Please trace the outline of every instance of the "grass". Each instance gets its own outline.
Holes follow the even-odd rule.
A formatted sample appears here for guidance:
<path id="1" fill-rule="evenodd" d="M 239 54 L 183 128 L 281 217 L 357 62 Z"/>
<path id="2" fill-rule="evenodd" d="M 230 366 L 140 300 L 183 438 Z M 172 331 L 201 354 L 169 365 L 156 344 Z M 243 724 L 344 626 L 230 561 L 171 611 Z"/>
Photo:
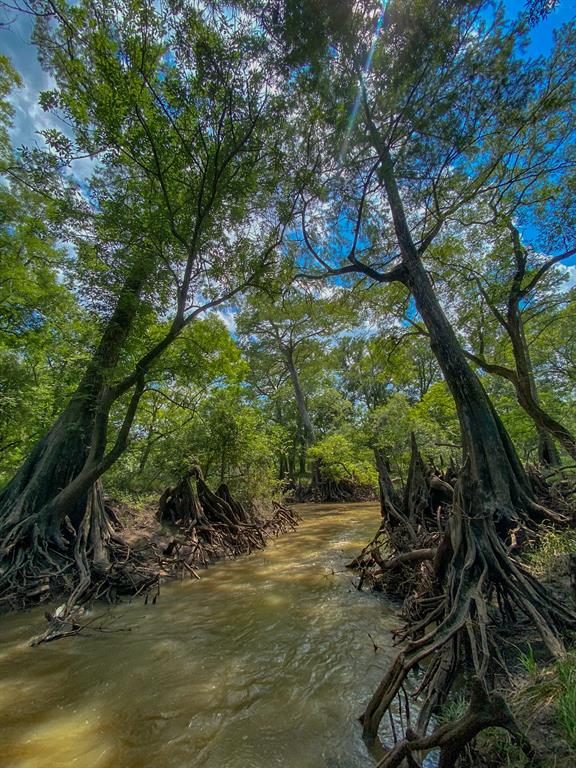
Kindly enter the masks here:
<path id="1" fill-rule="evenodd" d="M 554 725 L 571 749 L 576 750 L 576 652 L 573 651 L 564 659 L 557 662 L 549 668 L 532 673 L 533 667 L 532 659 L 528 661 L 528 668 L 523 664 L 533 680 L 518 692 L 516 696 L 519 707 L 523 712 L 539 712 L 546 707 L 552 707 Z"/>
<path id="2" fill-rule="evenodd" d="M 446 702 L 443 707 L 437 718 L 437 722 L 441 725 L 447 723 L 452 722 L 462 717 L 466 713 L 468 706 L 468 700 L 464 693 L 465 692 L 460 692 Z"/>
<path id="3" fill-rule="evenodd" d="M 558 679 L 559 689 L 559 695 L 556 704 L 556 716 L 560 727 L 563 732 L 566 739 L 572 748 L 576 750 L 576 653 L 572 653 L 564 660 L 557 662 L 556 667 L 556 674 Z"/>
<path id="4" fill-rule="evenodd" d="M 540 531 L 537 547 L 527 555 L 526 560 L 528 565 L 541 575 L 551 572 L 557 568 L 559 557 L 570 553 L 576 553 L 576 531 L 570 530 L 561 531 L 545 528 Z"/>
<path id="5" fill-rule="evenodd" d="M 524 728 L 537 750 L 542 752 L 542 768 L 556 768 L 576 765 L 576 651 L 572 651 L 566 658 L 544 667 L 536 657 L 533 647 L 529 644 L 519 654 L 518 659 L 526 675 L 523 684 L 512 696 L 512 707 L 518 717 L 520 726 Z M 461 761 L 464 766 L 477 766 L 478 752 L 481 756 L 480 764 L 494 768 L 531 768 L 532 763 L 515 744 L 509 734 L 498 728 L 485 729 L 477 738 L 474 753 L 467 753 Z M 541 528 L 536 546 L 525 556 L 524 563 L 539 577 L 568 575 L 561 561 L 564 555 L 576 552 L 576 531 L 563 531 Z M 467 701 L 462 694 L 458 694 L 444 706 L 438 719 L 439 723 L 451 722 L 462 716 L 467 709 Z"/>
<path id="6" fill-rule="evenodd" d="M 519 660 L 529 679 L 527 683 L 514 694 L 512 706 L 519 718 L 519 723 L 527 732 L 537 750 L 543 746 L 547 756 L 542 761 L 542 768 L 552 768 L 576 764 L 570 756 L 576 749 L 576 651 L 570 652 L 566 658 L 547 667 L 540 666 L 532 647 L 528 645 L 526 650 L 520 653 Z M 479 765 L 474 755 L 482 754 L 484 761 L 480 764 L 494 768 L 530 768 L 532 763 L 514 742 L 508 733 L 499 728 L 490 728 L 479 734 L 473 752 L 467 749 L 460 761 L 463 766 L 474 766 Z M 468 702 L 463 692 L 459 693 L 443 706 L 437 724 L 442 724 L 458 720 L 466 711 Z M 533 715 L 539 716 L 534 724 Z"/>
<path id="7" fill-rule="evenodd" d="M 539 670 L 538 666 L 532 646 L 529 643 L 526 652 L 520 652 L 519 656 L 519 660 L 524 669 L 531 678 L 537 677 Z"/>
<path id="8" fill-rule="evenodd" d="M 490 728 L 481 732 L 476 740 L 476 745 L 481 754 L 488 758 L 488 762 L 483 762 L 482 765 L 487 765 L 493 768 L 531 768 L 532 762 L 512 740 L 510 734 L 499 728 Z"/>

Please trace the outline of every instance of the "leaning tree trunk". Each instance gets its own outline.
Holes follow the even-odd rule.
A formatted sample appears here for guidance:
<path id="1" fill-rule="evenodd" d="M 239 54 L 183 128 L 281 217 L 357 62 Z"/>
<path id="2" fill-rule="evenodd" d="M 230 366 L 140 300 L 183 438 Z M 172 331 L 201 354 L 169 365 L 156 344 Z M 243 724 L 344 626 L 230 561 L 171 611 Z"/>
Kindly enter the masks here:
<path id="1" fill-rule="evenodd" d="M 494 312 L 506 331 L 511 341 L 516 370 L 515 387 L 519 404 L 533 420 L 538 430 L 539 446 L 539 457 L 542 463 L 547 464 L 559 465 L 561 460 L 553 440 L 558 440 L 570 456 L 576 460 L 576 441 L 570 431 L 542 409 L 537 388 L 521 310 L 522 301 L 526 299 L 528 289 L 523 288 L 527 266 L 527 253 L 521 242 L 520 233 L 510 219 L 507 224 L 511 236 L 512 248 L 516 267 L 508 295 L 506 319 L 498 311 Z"/>
<path id="2" fill-rule="evenodd" d="M 20 594 L 20 584 L 29 583 L 32 592 L 39 573 L 57 569 L 49 548 L 54 547 L 60 550 L 71 549 L 78 538 L 91 497 L 93 483 L 99 478 L 98 472 L 85 472 L 87 466 L 96 467 L 104 454 L 106 427 L 112 403 L 107 385 L 119 359 L 121 351 L 133 324 L 139 305 L 139 296 L 150 270 L 149 262 L 145 261 L 136 266 L 127 279 L 119 296 L 117 305 L 106 326 L 99 344 L 76 391 L 53 426 L 34 448 L 27 459 L 0 494 L 0 601 L 10 602 L 15 586 Z"/>
<path id="3" fill-rule="evenodd" d="M 557 467 L 561 462 L 555 443 L 556 439 L 571 457 L 576 459 L 576 440 L 570 431 L 562 424 L 556 420 L 541 407 L 537 391 L 533 386 L 529 375 L 520 373 L 522 369 L 516 358 L 516 370 L 491 363 L 467 351 L 466 356 L 486 372 L 506 379 L 511 382 L 515 390 L 518 403 L 534 423 L 538 437 L 538 455 L 541 463 Z"/>
<path id="4" fill-rule="evenodd" d="M 554 441 L 556 439 L 572 459 L 576 460 L 576 439 L 569 429 L 559 422 L 546 411 L 542 407 L 529 370 L 525 374 L 523 367 L 516 362 L 517 372 L 517 378 L 515 382 L 518 403 L 535 423 L 538 432 L 539 442 L 539 457 L 542 463 L 558 466 L 561 462 Z"/>
<path id="5" fill-rule="evenodd" d="M 568 429 L 558 422 L 542 409 L 534 375 L 534 371 L 518 303 L 512 299 L 509 304 L 506 329 L 511 340 L 517 375 L 515 385 L 518 401 L 520 405 L 532 419 L 537 427 L 539 458 L 542 464 L 560 465 L 560 458 L 553 440 L 558 440 L 571 457 L 576 459 L 576 441 Z"/>
<path id="6" fill-rule="evenodd" d="M 511 441 L 478 378 L 468 363 L 454 331 L 444 313 L 411 236 L 394 174 L 393 164 L 388 150 L 380 148 L 382 162 L 380 177 L 386 189 L 402 258 L 403 280 L 413 295 L 418 310 L 428 330 L 432 347 L 456 404 L 462 440 L 463 463 L 447 522 L 450 546 L 438 546 L 434 554 L 422 548 L 422 556 L 434 562 L 433 592 L 423 600 L 414 595 L 420 617 L 409 620 L 403 635 L 405 640 L 363 714 L 364 736 L 368 744 L 377 741 L 380 722 L 396 701 L 406 697 L 405 683 L 412 670 L 425 668 L 417 691 L 425 694 L 416 729 L 417 736 L 424 737 L 432 715 L 450 692 L 458 670 L 468 661 L 483 684 L 488 685 L 494 666 L 501 658 L 491 611 L 498 607 L 502 621 L 516 621 L 520 614 L 531 621 L 554 656 L 563 655 L 562 631 L 576 627 L 576 614 L 558 601 L 536 580 L 511 558 L 505 540 L 513 530 L 533 515 L 559 517 L 536 504 L 528 477 L 521 465 Z"/>
<path id="7" fill-rule="evenodd" d="M 414 298 L 417 309 L 429 333 L 430 343 L 455 402 L 460 425 L 464 460 L 470 464 L 471 476 L 500 530 L 505 532 L 517 526 L 522 516 L 533 514 L 540 516 L 548 514 L 534 500 L 531 485 L 510 438 L 492 405 L 479 379 L 468 363 L 465 354 L 455 333 L 443 310 L 411 236 L 394 173 L 392 160 L 389 152 L 385 149 L 380 173 L 387 193 L 401 254 L 404 280 Z"/>

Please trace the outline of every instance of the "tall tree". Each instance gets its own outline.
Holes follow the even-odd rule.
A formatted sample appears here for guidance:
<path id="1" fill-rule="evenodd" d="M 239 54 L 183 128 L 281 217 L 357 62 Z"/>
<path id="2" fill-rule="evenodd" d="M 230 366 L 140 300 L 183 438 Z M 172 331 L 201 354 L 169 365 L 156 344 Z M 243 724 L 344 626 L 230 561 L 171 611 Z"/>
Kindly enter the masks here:
<path id="1" fill-rule="evenodd" d="M 301 235 L 316 270 L 314 278 L 361 276 L 377 283 L 401 282 L 409 289 L 456 405 L 460 425 L 464 467 L 450 525 L 453 556 L 446 577 L 447 596 L 442 618 L 424 639 L 413 638 L 395 660 L 363 716 L 365 737 L 375 739 L 381 718 L 412 668 L 431 653 L 442 650 L 443 662 L 429 681 L 430 702 L 445 694 L 453 677 L 454 645 L 471 612 L 483 610 L 482 601 L 495 587 L 536 623 L 553 654 L 563 653 L 559 632 L 575 618 L 514 567 L 500 539 L 529 517 L 558 519 L 538 504 L 512 443 L 467 357 L 447 316 L 426 267 L 427 252 L 437 237 L 470 203 L 498 188 L 503 190 L 530 176 L 535 167 L 529 162 L 518 165 L 513 161 L 526 140 L 535 139 L 531 127 L 549 112 L 551 102 L 563 98 L 571 102 L 574 81 L 573 30 L 562 39 L 565 56 L 552 58 L 548 70 L 516 56 L 516 44 L 522 39 L 521 27 L 506 28 L 498 11 L 493 18 L 485 2 L 455 3 L 388 3 L 384 11 L 366 2 L 361 10 L 372 9 L 372 18 L 359 39 L 365 44 L 354 59 L 329 51 L 323 112 L 331 122 L 340 117 L 339 130 L 319 117 L 318 140 L 310 152 L 310 163 L 323 174 L 327 190 L 319 201 L 312 193 L 305 199 Z M 352 104 L 355 82 L 359 91 L 350 120 L 344 122 L 336 104 L 343 99 Z M 478 641 L 476 673 L 484 678 L 488 659 L 486 643 Z"/>
<path id="2" fill-rule="evenodd" d="M 249 301 L 238 320 L 238 328 L 260 353 L 266 353 L 271 365 L 277 363 L 291 382 L 299 419 L 302 465 L 304 465 L 306 448 L 315 442 L 316 432 L 309 410 L 306 393 L 302 383 L 301 368 L 311 355 L 319 352 L 319 345 L 328 343 L 335 333 L 349 322 L 351 315 L 344 301 L 338 301 L 336 296 L 324 299 L 311 293 L 288 286 L 272 297 L 263 293 Z"/>
<path id="3" fill-rule="evenodd" d="M 52 3 L 35 7 L 39 14 L 35 38 L 43 65 L 53 74 L 57 88 L 41 95 L 43 108 L 58 113 L 71 128 L 70 136 L 51 130 L 44 133 L 52 153 L 32 153 L 28 160 L 37 165 L 26 177 L 29 184 L 42 185 L 42 170 L 68 166 L 76 156 L 88 156 L 97 164 L 86 194 L 75 193 L 81 212 L 70 212 L 82 237 L 77 250 L 87 278 L 83 289 L 102 308 L 101 335 L 77 389 L 49 432 L 42 438 L 0 496 L 4 599 L 11 599 L 14 583 L 28 579 L 31 585 L 50 560 L 47 547 L 68 548 L 63 526 L 76 531 L 76 541 L 97 507 L 89 502 L 94 483 L 123 453 L 147 377 L 160 364 L 162 354 L 199 315 L 228 300 L 267 271 L 281 238 L 286 219 L 279 222 L 274 207 L 279 157 L 277 120 L 283 97 L 269 94 L 263 45 L 249 23 L 192 3 L 158 10 L 145 0 L 135 3 Z M 111 409 L 123 404 L 124 414 L 114 436 L 109 435 Z M 149 330 L 149 317 L 163 317 L 163 323 Z M 253 67 L 244 67 L 244 56 L 251 56 Z M 11 167 L 10 174 L 23 176 L 23 170 Z"/>
<path id="4" fill-rule="evenodd" d="M 490 260 L 485 269 L 474 273 L 475 285 L 492 315 L 509 340 L 513 361 L 513 367 L 490 360 L 483 348 L 467 354 L 471 361 L 488 373 L 503 377 L 512 383 L 519 403 L 536 425 L 539 441 L 539 458 L 542 463 L 557 464 L 561 461 L 554 443 L 556 439 L 572 458 L 576 458 L 576 441 L 570 430 L 542 406 L 530 351 L 527 326 L 529 321 L 547 310 L 547 318 L 550 323 L 553 305 L 567 304 L 569 298 L 559 285 L 564 276 L 552 274 L 552 280 L 545 280 L 553 266 L 569 256 L 570 252 L 544 258 L 534 258 L 534 253 L 523 245 L 519 229 L 511 219 L 507 218 L 501 226 L 503 230 L 500 240 L 496 245 L 496 260 L 499 266 L 497 284 L 494 280 L 494 261 Z M 502 275 L 505 265 L 509 266 L 507 279 Z"/>

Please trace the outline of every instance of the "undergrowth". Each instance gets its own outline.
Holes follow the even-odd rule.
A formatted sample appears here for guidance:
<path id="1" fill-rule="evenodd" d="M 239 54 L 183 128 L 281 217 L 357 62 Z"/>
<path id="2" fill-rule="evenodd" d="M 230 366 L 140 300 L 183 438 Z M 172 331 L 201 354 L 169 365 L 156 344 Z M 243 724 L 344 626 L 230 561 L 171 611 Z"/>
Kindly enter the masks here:
<path id="1" fill-rule="evenodd" d="M 551 572 L 557 568 L 558 558 L 569 553 L 576 553 L 576 530 L 559 530 L 547 528 L 543 528 L 539 534 L 538 545 L 535 549 L 528 553 L 526 557 L 526 561 L 529 567 L 535 571 L 538 575 L 543 575 Z"/>

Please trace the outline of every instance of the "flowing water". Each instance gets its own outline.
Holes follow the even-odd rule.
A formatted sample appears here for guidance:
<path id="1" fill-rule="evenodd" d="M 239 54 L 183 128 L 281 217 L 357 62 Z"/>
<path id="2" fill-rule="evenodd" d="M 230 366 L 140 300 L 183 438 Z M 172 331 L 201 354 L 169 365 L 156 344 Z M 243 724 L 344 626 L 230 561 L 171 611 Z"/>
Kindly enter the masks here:
<path id="1" fill-rule="evenodd" d="M 334 505 L 301 508 L 305 518 L 296 532 L 272 541 L 266 550 L 231 562 L 221 562 L 202 574 L 202 580 L 165 584 L 155 607 L 137 602 L 115 606 L 107 616 L 117 619 L 113 626 L 131 631 L 83 634 L 31 649 L 28 640 L 42 629 L 42 610 L 0 617 L 0 765 L 4 768 L 272 768 L 365 768 L 373 763 L 362 743 L 358 716 L 380 678 L 391 653 L 389 629 L 395 624 L 391 609 L 377 596 L 356 591 L 353 574 L 343 566 L 370 538 L 379 523 L 376 505 Z"/>

